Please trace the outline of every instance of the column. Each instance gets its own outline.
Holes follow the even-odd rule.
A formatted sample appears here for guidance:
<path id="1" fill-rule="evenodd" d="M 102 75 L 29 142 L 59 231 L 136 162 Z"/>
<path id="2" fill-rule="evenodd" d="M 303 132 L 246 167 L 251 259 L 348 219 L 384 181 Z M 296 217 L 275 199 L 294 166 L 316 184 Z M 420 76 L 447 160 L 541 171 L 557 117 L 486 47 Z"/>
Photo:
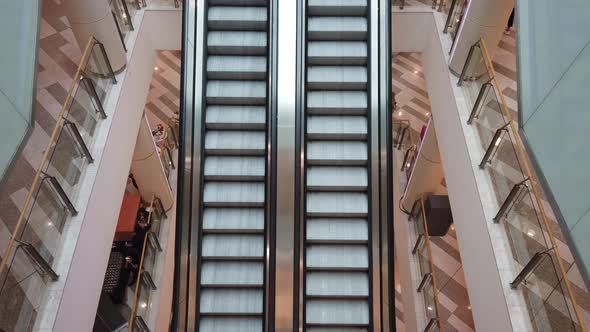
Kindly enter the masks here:
<path id="1" fill-rule="evenodd" d="M 69 21 L 75 37 L 80 48 L 84 48 L 90 35 L 94 35 L 96 39 L 103 43 L 109 59 L 114 71 L 119 72 L 125 68 L 126 62 L 126 56 L 109 4 L 108 0 L 65 0 L 63 4 Z"/>
<path id="2" fill-rule="evenodd" d="M 451 53 L 449 68 L 457 75 L 459 75 L 464 65 L 469 52 L 470 47 L 474 44 L 483 36 L 489 52 L 492 58 L 501 39 L 511 13 L 514 7 L 514 0 L 471 0 L 464 16 L 462 24 L 458 33 L 456 41 Z"/>

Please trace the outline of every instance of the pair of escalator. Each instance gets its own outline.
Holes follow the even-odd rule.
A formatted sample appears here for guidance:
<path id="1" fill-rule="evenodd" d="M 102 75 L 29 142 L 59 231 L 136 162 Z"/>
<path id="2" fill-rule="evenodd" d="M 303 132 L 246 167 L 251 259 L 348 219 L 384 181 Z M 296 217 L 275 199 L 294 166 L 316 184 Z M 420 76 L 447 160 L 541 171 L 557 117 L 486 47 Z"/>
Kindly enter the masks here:
<path id="1" fill-rule="evenodd" d="M 201 204 L 198 279 L 197 322 L 199 331 L 262 331 L 266 314 L 265 305 L 268 298 L 268 229 L 274 221 L 268 214 L 268 192 L 269 116 L 270 6 L 269 0 L 208 0 L 206 16 L 204 109 L 203 124 L 204 133 Z M 368 9 L 367 0 L 307 0 L 305 50 L 305 135 L 301 143 L 305 148 L 305 188 L 301 189 L 305 196 L 304 221 L 301 230 L 304 241 L 304 324 L 307 331 L 367 331 L 371 325 L 370 237 L 369 213 L 369 154 Z"/>

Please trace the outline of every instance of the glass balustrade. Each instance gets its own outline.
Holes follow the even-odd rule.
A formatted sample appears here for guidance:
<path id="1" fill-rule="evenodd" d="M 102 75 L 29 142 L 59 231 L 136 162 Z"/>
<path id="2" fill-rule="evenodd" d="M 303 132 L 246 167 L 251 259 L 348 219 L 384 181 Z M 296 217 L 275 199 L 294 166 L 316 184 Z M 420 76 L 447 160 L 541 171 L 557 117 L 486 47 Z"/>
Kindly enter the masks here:
<path id="1" fill-rule="evenodd" d="M 424 307 L 424 314 L 422 323 L 418 325 L 425 326 L 424 331 L 439 331 L 442 324 L 439 308 L 438 295 L 439 291 L 437 287 L 437 272 L 434 266 L 433 258 L 431 250 L 431 240 L 428 231 L 426 217 L 423 207 L 423 200 L 419 199 L 413 206 L 409 220 L 414 223 L 413 249 L 412 252 L 420 281 L 417 291 L 420 295 L 422 299 Z"/>
<path id="2" fill-rule="evenodd" d="M 511 285 L 521 291 L 526 304 L 531 326 L 537 331 L 575 331 L 581 321 L 574 305 L 575 300 L 565 273 L 568 267 L 560 257 L 555 240 L 554 230 L 550 226 L 540 198 L 535 179 L 529 167 L 529 162 L 512 118 L 512 111 L 507 107 L 491 61 L 487 54 L 485 40 L 479 40 L 471 49 L 459 81 L 468 97 L 469 104 L 472 110 L 467 123 L 475 129 L 476 138 L 480 144 L 480 154 L 474 157 L 479 161 L 479 167 L 486 176 L 476 177 L 482 188 L 491 188 L 493 201 L 497 204 L 497 212 L 493 219 L 503 231 L 509 245 L 509 252 L 512 256 L 514 280 Z"/>
<path id="3" fill-rule="evenodd" d="M 18 218 L 11 221 L 15 228 L 9 230 L 9 238 L 2 250 L 2 261 L 0 267 L 0 328 L 7 331 L 29 331 L 34 329 L 38 318 L 43 315 L 39 311 L 46 300 L 48 286 L 60 277 L 55 270 L 67 271 L 67 267 L 58 259 L 62 248 L 75 246 L 76 239 L 64 235 L 70 218 L 78 213 L 77 202 L 85 169 L 93 161 L 92 148 L 101 122 L 106 116 L 103 107 L 104 99 L 101 99 L 96 88 L 100 86 L 103 97 L 107 94 L 110 86 L 115 82 L 114 73 L 109 70 L 108 60 L 100 42 L 91 37 L 84 50 L 81 61 L 59 115 L 58 120 L 46 145 Z M 100 75 L 96 75 L 100 69 L 106 70 Z M 93 71 L 95 75 L 84 75 Z"/>
<path id="4" fill-rule="evenodd" d="M 150 230 L 145 236 L 140 264 L 138 269 L 139 273 L 135 288 L 129 321 L 129 331 L 149 331 L 148 325 L 150 320 L 153 292 L 157 287 L 155 283 L 155 278 L 158 256 L 162 250 L 160 243 L 160 233 L 162 224 L 167 217 L 161 202 L 156 196 L 152 196 L 149 208 L 148 224 L 150 225 Z"/>

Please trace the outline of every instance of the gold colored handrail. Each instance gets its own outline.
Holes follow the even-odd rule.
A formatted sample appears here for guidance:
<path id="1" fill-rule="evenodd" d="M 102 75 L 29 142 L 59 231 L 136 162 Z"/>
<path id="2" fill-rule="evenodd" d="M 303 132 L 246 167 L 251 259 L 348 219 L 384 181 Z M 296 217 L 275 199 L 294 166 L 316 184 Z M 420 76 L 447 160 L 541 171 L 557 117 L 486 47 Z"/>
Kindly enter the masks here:
<path id="1" fill-rule="evenodd" d="M 434 298 L 436 309 L 436 314 L 439 328 L 440 332 L 444 330 L 441 315 L 441 310 L 438 295 L 439 292 L 438 287 L 432 252 L 428 230 L 427 220 L 424 205 L 424 200 L 421 196 L 420 201 L 422 218 L 424 227 L 425 241 L 427 249 L 428 255 L 428 261 L 432 276 L 432 283 Z"/>
<path id="2" fill-rule="evenodd" d="M 17 237 L 25 220 L 25 216 L 34 194 L 35 190 L 39 183 L 43 167 L 48 160 L 51 148 L 55 141 L 62 123 L 69 104 L 73 97 L 74 89 L 78 85 L 81 75 L 89 60 L 92 49 L 95 43 L 96 39 L 91 35 L 84 49 L 81 59 L 65 100 L 58 115 L 56 124 L 53 129 L 48 142 L 46 146 L 39 165 L 35 173 L 31 187 L 27 195 L 13 231 L 8 243 L 0 264 L 0 275 L 2 275 L 10 257 L 10 253 L 13 247 Z"/>
<path id="3" fill-rule="evenodd" d="M 133 332 L 134 320 L 136 315 L 137 307 L 139 299 L 139 292 L 141 281 L 143 274 L 143 267 L 147 245 L 149 241 L 148 238 L 152 232 L 150 227 L 150 230 L 145 234 L 141 257 L 140 262 L 138 269 L 138 273 L 136 283 L 132 308 L 128 324 L 128 332 Z M 150 205 L 150 210 L 148 213 L 147 225 L 151 224 L 152 215 L 154 211 L 155 207 L 155 195 L 152 195 Z"/>
<path id="4" fill-rule="evenodd" d="M 540 197 L 539 192 L 530 167 L 527 154 L 521 141 L 518 132 L 508 108 L 504 95 L 501 90 L 500 85 L 483 36 L 481 36 L 480 41 L 482 48 L 486 65 L 491 75 L 493 80 L 502 105 L 502 110 L 508 120 L 512 135 L 514 136 L 519 154 L 525 169 L 526 174 L 531 181 L 530 181 L 533 194 L 539 210 L 545 229 L 549 236 L 551 244 L 556 256 L 560 273 L 565 284 L 568 295 L 578 323 L 583 332 L 586 331 L 581 315 L 578 309 L 577 302 L 575 298 L 562 261 L 556 241 L 549 223 L 545 209 Z"/>

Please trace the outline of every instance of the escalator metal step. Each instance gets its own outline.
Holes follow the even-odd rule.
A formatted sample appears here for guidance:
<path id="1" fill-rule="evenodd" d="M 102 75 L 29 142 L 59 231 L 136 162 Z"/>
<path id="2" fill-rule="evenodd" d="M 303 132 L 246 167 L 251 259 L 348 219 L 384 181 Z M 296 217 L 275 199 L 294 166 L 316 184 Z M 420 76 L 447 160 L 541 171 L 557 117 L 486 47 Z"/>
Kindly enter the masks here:
<path id="1" fill-rule="evenodd" d="M 267 10 L 263 7 L 210 7 L 208 10 L 208 28 L 211 30 L 259 30 L 257 31 L 265 30 L 267 25 Z"/>
<path id="2" fill-rule="evenodd" d="M 341 16 L 361 16 L 366 14 L 367 10 L 367 0 L 308 0 L 308 14 L 314 16 L 330 16 L 334 15 Z"/>
<path id="3" fill-rule="evenodd" d="M 205 153 L 208 155 L 264 155 L 266 146 L 265 141 L 265 133 L 261 131 L 211 131 L 206 131 L 205 140 Z"/>
<path id="4" fill-rule="evenodd" d="M 367 40 L 367 19 L 364 17 L 326 17 L 310 17 L 308 20 L 308 38 L 311 40 L 347 40 L 351 41 L 356 40 Z"/>
<path id="5" fill-rule="evenodd" d="M 334 90 L 359 90 L 366 89 L 367 85 L 367 69 L 363 66 L 314 66 L 308 68 L 308 88 L 311 89 Z"/>
<path id="6" fill-rule="evenodd" d="M 267 34 L 264 32 L 240 31 L 212 31 L 208 33 L 207 42 L 207 51 L 209 55 L 263 55 L 267 54 Z"/>
<path id="7" fill-rule="evenodd" d="M 318 114 L 335 115 L 339 114 L 350 115 L 365 115 L 368 107 L 367 93 L 363 91 L 308 91 L 307 108 L 308 114 Z"/>
<path id="8" fill-rule="evenodd" d="M 310 65 L 365 65 L 367 62 L 367 45 L 365 42 L 347 41 L 317 41 L 308 43 L 308 53 L 307 60 Z"/>
<path id="9" fill-rule="evenodd" d="M 207 61 L 207 73 L 208 79 L 213 80 L 264 80 L 266 77 L 266 70 L 267 68 L 266 57 L 262 56 L 210 56 Z"/>
<path id="10" fill-rule="evenodd" d="M 310 140 L 365 140 L 367 137 L 367 122 L 365 117 L 359 116 L 311 116 L 306 120 L 308 121 L 307 136 Z"/>

